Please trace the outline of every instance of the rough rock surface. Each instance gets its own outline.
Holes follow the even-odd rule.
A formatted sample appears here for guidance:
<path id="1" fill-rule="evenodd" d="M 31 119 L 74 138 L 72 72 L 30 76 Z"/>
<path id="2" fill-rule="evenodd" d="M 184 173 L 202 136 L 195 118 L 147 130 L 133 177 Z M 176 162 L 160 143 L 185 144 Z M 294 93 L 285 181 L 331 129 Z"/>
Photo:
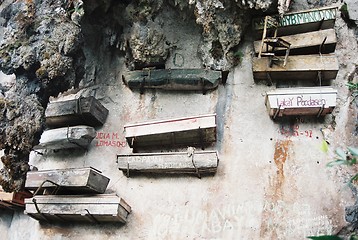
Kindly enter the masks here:
<path id="1" fill-rule="evenodd" d="M 0 110 L 2 114 L 0 121 L 0 149 L 4 149 L 5 156 L 1 157 L 4 167 L 1 171 L 0 182 L 5 191 L 21 190 L 24 182 L 24 176 L 28 168 L 28 157 L 33 146 L 37 143 L 43 128 L 43 113 L 48 97 L 78 84 L 83 72 L 79 64 L 83 59 L 79 46 L 82 40 L 79 24 L 83 11 L 81 7 L 82 1 L 52 1 L 48 0 L 36 1 L 6 1 L 1 3 L 4 30 L 3 38 L 0 44 L 0 69 L 7 74 L 16 74 L 16 80 L 11 87 L 3 88 L 0 98 Z"/>

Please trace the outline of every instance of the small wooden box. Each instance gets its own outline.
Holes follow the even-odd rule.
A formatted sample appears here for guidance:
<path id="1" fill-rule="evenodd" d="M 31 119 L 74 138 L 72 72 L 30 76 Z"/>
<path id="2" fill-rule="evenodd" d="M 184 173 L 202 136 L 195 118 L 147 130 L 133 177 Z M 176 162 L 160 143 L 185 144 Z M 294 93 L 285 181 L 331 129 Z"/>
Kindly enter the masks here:
<path id="1" fill-rule="evenodd" d="M 105 122 L 108 114 L 108 110 L 96 99 L 93 97 L 86 97 L 64 101 L 58 101 L 49 103 L 47 107 L 45 112 L 46 120 L 46 125 L 51 128 L 60 127 L 80 125 L 88 125 L 94 127 L 102 126 Z"/>
<path id="2" fill-rule="evenodd" d="M 144 148 L 156 146 L 200 146 L 202 147 L 216 141 L 216 114 L 208 114 L 199 116 L 179 118 L 173 119 L 154 121 L 135 124 L 131 124 L 124 126 L 126 139 L 130 147 L 135 148 Z"/>
<path id="3" fill-rule="evenodd" d="M 68 194 L 73 193 L 77 194 L 98 193 L 104 193 L 109 183 L 110 179 L 101 174 L 101 172 L 91 167 L 85 168 L 59 169 L 51 170 L 33 171 L 27 172 L 27 178 L 25 184 L 25 188 L 29 190 L 36 190 L 43 184 L 42 189 L 43 188 L 52 191 L 56 189 L 57 185 L 59 186 L 57 193 Z M 47 180 L 52 181 L 44 183 L 45 184 L 42 183 Z M 56 186 L 50 182 L 57 184 Z"/>
<path id="4" fill-rule="evenodd" d="M 121 198 L 115 195 L 101 194 L 103 195 L 50 195 L 36 196 L 30 199 L 25 199 L 26 206 L 25 213 L 37 220 L 48 222 L 90 222 L 94 223 L 107 222 L 117 222 L 126 223 L 128 214 L 131 212 L 131 207 Z"/>
<path id="5" fill-rule="evenodd" d="M 190 154 L 187 152 L 179 152 L 157 153 L 129 154 L 131 155 L 117 155 L 117 160 L 118 168 L 124 172 L 128 176 L 130 172 L 137 172 L 160 173 L 191 173 L 195 174 L 208 173 L 215 173 L 217 169 L 219 161 L 217 151 L 201 151 L 199 152 L 194 152 Z"/>

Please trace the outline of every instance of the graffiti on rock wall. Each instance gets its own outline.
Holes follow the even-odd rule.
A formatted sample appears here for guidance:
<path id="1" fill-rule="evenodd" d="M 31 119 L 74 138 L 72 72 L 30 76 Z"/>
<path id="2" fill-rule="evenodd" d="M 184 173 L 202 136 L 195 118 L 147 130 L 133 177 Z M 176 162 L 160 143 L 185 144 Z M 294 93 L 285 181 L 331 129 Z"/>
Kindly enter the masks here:
<path id="1" fill-rule="evenodd" d="M 97 132 L 96 139 L 95 137 L 96 143 L 95 147 L 115 147 L 120 148 L 128 146 L 126 140 L 122 140 L 118 132 Z"/>
<path id="2" fill-rule="evenodd" d="M 279 129 L 278 131 L 282 136 L 289 137 L 299 137 L 312 138 L 313 136 L 313 130 L 309 128 L 304 129 L 304 127 L 303 123 L 307 123 L 307 121 L 305 119 L 301 118 L 297 118 L 294 122 L 288 123 L 282 123 L 279 125 Z"/>
<path id="3" fill-rule="evenodd" d="M 263 213 L 269 211 L 278 216 L 277 221 L 270 219 L 263 223 L 270 229 L 276 229 L 276 232 L 282 236 L 301 238 L 311 235 L 327 233 L 332 233 L 332 222 L 327 215 L 314 215 L 312 209 L 309 204 L 297 203 L 288 203 L 280 201 L 274 203 L 266 201 L 264 203 L 259 201 L 251 201 L 238 204 L 230 203 L 210 209 L 196 209 L 185 207 L 176 207 L 165 213 L 159 213 L 153 217 L 153 225 L 150 229 L 149 236 L 150 239 L 166 239 L 164 238 L 177 239 L 203 237 L 211 239 L 239 239 L 250 234 L 254 239 L 256 234 L 260 234 L 260 229 L 256 228 L 262 220 L 260 217 Z"/>

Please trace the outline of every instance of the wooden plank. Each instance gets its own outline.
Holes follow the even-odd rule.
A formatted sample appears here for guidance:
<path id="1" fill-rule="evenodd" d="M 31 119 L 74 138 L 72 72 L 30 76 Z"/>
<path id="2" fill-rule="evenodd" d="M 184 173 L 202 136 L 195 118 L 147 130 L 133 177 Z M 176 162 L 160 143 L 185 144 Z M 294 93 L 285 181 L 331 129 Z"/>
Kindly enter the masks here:
<path id="1" fill-rule="evenodd" d="M 205 115 L 190 117 L 172 119 L 155 121 L 146 122 L 134 124 L 129 124 L 124 126 L 126 139 L 130 147 L 170 146 L 180 146 L 189 144 L 193 146 L 207 145 L 208 144 L 216 141 L 216 114 L 208 114 L 210 115 Z"/>
<path id="2" fill-rule="evenodd" d="M 276 115 L 278 117 L 288 116 L 309 115 L 325 115 L 331 113 L 336 105 L 337 90 L 329 87 L 315 87 L 311 88 L 287 88 L 277 89 L 273 91 L 267 92 L 265 100 L 265 104 L 270 116 L 273 117 Z"/>
<path id="3" fill-rule="evenodd" d="M 102 126 L 104 124 L 108 114 L 108 110 L 96 99 L 93 97 L 82 97 L 84 98 L 73 99 L 64 101 L 60 101 L 50 102 L 47 107 L 45 112 L 46 120 L 46 125 L 49 127 L 60 127 L 80 125 L 82 124 L 87 125 L 94 127 Z"/>
<path id="4" fill-rule="evenodd" d="M 42 183 L 46 180 L 52 181 L 53 182 L 60 186 L 59 193 L 104 193 L 107 187 L 110 180 L 109 178 L 103 175 L 97 170 L 88 166 L 87 168 L 81 168 L 59 169 L 52 170 L 32 171 L 28 172 L 25 184 L 25 189 L 31 190 L 35 190 L 40 187 Z M 56 188 L 52 183 L 48 182 L 43 184 L 43 188 L 52 191 Z"/>
<path id="5" fill-rule="evenodd" d="M 24 199 L 27 198 L 31 198 L 32 196 L 32 194 L 30 192 L 26 191 L 15 192 L 7 193 L 9 192 L 4 192 L 2 188 L 0 186 L 0 205 L 3 207 L 13 209 L 24 208 Z"/>
<path id="6" fill-rule="evenodd" d="M 283 15 L 283 17 L 279 18 L 279 23 L 277 35 L 278 36 L 290 35 L 300 33 L 315 31 L 322 29 L 334 28 L 335 21 L 337 13 L 337 7 L 330 7 L 326 8 L 312 9 L 302 11 L 287 13 Z M 253 30 L 257 32 L 257 37 L 261 37 L 264 26 L 264 17 L 254 19 L 252 23 Z M 280 16 L 276 15 L 272 16 L 277 18 Z"/>
<path id="7" fill-rule="evenodd" d="M 334 29 L 328 29 L 306 33 L 284 36 L 280 37 L 284 40 L 290 43 L 290 55 L 305 54 L 318 54 L 321 46 L 324 41 L 323 49 L 322 47 L 321 53 L 330 53 L 335 51 L 337 40 L 336 34 Z M 261 41 L 255 41 L 254 44 L 255 53 L 259 53 Z M 279 55 L 284 55 L 286 50 L 282 48 L 275 48 L 276 55 L 281 54 Z M 267 53 L 266 48 L 264 45 L 263 53 Z"/>
<path id="8" fill-rule="evenodd" d="M 34 147 L 35 150 L 40 149 L 49 149 L 56 150 L 60 149 L 77 148 L 82 148 L 86 149 L 91 142 L 96 136 L 96 132 L 93 127 L 85 126 L 74 126 L 70 127 L 66 127 L 54 129 L 47 130 L 42 133 L 39 145 Z"/>
<path id="9" fill-rule="evenodd" d="M 40 221 L 56 222 L 61 221 L 67 221 L 94 222 L 92 223 L 101 222 L 119 222 L 126 223 L 128 214 L 131 212 L 129 205 L 121 198 L 115 195 L 103 194 L 99 195 L 50 195 L 36 196 L 30 199 L 25 199 L 26 206 L 25 213 L 34 218 Z"/>
<path id="10" fill-rule="evenodd" d="M 188 152 L 157 153 L 134 154 L 128 155 L 117 155 L 117 160 L 118 168 L 126 174 L 129 172 L 144 172 L 167 173 L 192 173 L 196 174 L 205 173 L 212 173 L 216 172 L 218 165 L 219 160 L 218 155 L 216 151 L 204 151 L 200 152 L 193 152 L 191 156 Z"/>
<path id="11" fill-rule="evenodd" d="M 336 77 L 339 67 L 338 60 L 334 54 L 328 54 L 326 55 L 309 55 L 289 56 L 285 68 L 283 65 L 284 57 L 278 57 L 280 60 L 278 64 L 273 64 L 272 67 L 269 66 L 270 60 L 269 58 L 260 58 L 254 57 L 253 62 L 253 74 L 255 80 L 268 80 L 268 73 L 272 80 L 284 80 L 288 79 L 295 80 L 310 80 L 314 81 L 317 80 L 318 72 L 321 71 L 322 75 L 322 80 L 328 80 L 333 79 Z"/>
<path id="12" fill-rule="evenodd" d="M 158 69 L 152 70 L 148 69 L 146 70 L 130 71 L 122 75 L 122 79 L 127 86 L 132 89 L 140 89 L 153 88 L 169 90 L 208 90 L 216 88 L 222 78 L 222 74 L 221 71 L 216 71 L 204 69 Z"/>

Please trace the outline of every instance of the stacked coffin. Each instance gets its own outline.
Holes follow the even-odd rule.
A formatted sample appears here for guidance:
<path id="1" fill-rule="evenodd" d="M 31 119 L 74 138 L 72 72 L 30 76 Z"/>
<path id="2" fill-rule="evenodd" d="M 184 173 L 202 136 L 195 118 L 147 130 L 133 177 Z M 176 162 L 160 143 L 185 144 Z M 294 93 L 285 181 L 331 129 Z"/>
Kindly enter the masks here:
<path id="1" fill-rule="evenodd" d="M 336 99 L 337 91 L 329 87 L 320 87 L 323 85 L 327 85 L 336 77 L 339 67 L 337 59 L 334 53 L 337 40 L 334 27 L 337 11 L 335 7 L 333 8 L 324 8 L 284 14 L 282 17 L 276 16 L 267 16 L 263 18 L 254 19 L 253 23 L 253 27 L 256 33 L 260 36 L 260 40 L 254 42 L 254 48 L 257 55 L 253 60 L 253 75 L 255 80 L 280 81 L 285 82 L 301 80 L 308 85 L 316 84 L 319 87 L 291 88 L 281 88 L 267 93 L 265 101 L 269 114 L 272 118 L 295 115 L 314 115 L 318 117 L 332 112 L 336 104 Z M 280 42 L 287 44 L 284 47 Z"/>
<path id="2" fill-rule="evenodd" d="M 96 223 L 103 222 L 120 222 L 125 223 L 128 215 L 131 211 L 130 206 L 121 198 L 115 195 L 104 194 L 109 182 L 109 178 L 105 177 L 101 172 L 93 168 L 90 167 L 86 168 L 48 170 L 40 171 L 34 171 L 28 172 L 25 187 L 25 189 L 35 191 L 33 197 L 25 200 L 26 208 L 25 213 L 37 220 L 50 222 L 65 221 L 73 221 L 92 222 Z"/>
<path id="3" fill-rule="evenodd" d="M 33 149 L 49 149 L 53 150 L 73 148 L 79 148 L 86 149 L 91 142 L 96 137 L 96 132 L 94 128 L 103 125 L 108 115 L 108 111 L 98 100 L 93 97 L 82 97 L 78 98 L 74 98 L 69 100 L 50 102 L 47 107 L 45 112 L 47 128 L 56 128 L 44 131 L 41 137 L 39 145 Z"/>
<path id="4" fill-rule="evenodd" d="M 135 153 L 138 149 L 159 148 L 194 146 L 199 146 L 203 150 L 208 145 L 216 141 L 216 115 L 214 114 L 196 116 L 147 122 L 132 124 L 124 126 L 127 142 Z M 218 165 L 218 156 L 216 151 L 202 151 L 196 152 L 194 147 L 189 147 L 187 152 L 146 153 L 125 155 L 117 155 L 118 168 L 129 176 L 129 172 L 181 173 L 194 173 L 199 176 L 203 173 L 215 173 Z"/>

